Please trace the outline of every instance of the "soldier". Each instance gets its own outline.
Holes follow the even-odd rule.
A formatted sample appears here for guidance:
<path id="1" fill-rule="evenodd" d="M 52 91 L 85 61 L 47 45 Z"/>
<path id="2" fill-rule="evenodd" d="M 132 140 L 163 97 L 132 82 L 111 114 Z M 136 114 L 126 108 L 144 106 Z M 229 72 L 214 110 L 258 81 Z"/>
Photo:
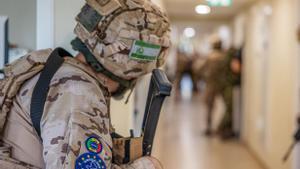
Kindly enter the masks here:
<path id="1" fill-rule="evenodd" d="M 197 79 L 197 74 L 193 69 L 193 65 L 196 61 L 198 57 L 197 53 L 189 54 L 179 49 L 177 51 L 176 60 L 177 58 L 176 64 L 177 62 L 176 69 L 176 99 L 179 99 L 181 87 L 181 81 L 185 75 L 189 75 L 192 81 L 193 87 L 193 91 L 194 93 L 198 92 Z"/>
<path id="2" fill-rule="evenodd" d="M 221 94 L 222 88 L 221 84 L 223 80 L 223 73 L 222 75 L 223 69 L 222 71 L 223 63 L 225 58 L 224 53 L 222 50 L 222 43 L 220 40 L 216 40 L 212 42 L 213 50 L 209 56 L 208 57 L 206 62 L 202 68 L 201 72 L 202 72 L 204 78 L 206 83 L 205 102 L 207 109 L 207 119 L 205 134 L 207 135 L 211 135 L 212 131 L 212 120 L 214 103 L 216 96 Z"/>
<path id="3" fill-rule="evenodd" d="M 223 139 L 229 139 L 236 136 L 237 134 L 239 134 L 234 132 L 233 123 L 233 91 L 235 87 L 241 85 L 241 80 L 242 58 L 242 49 L 238 50 L 232 47 L 225 53 L 225 57 L 223 70 L 224 74 L 224 82 L 222 83 L 223 89 L 221 93 L 225 102 L 226 108 L 226 110 L 222 120 L 218 128 L 218 133 L 221 137 Z"/>
<path id="4" fill-rule="evenodd" d="M 132 89 L 138 77 L 150 72 L 155 68 L 160 67 L 164 62 L 170 43 L 169 37 L 170 25 L 167 17 L 158 7 L 148 0 L 86 0 L 87 2 L 76 19 L 78 23 L 74 31 L 77 36 L 72 42 L 73 48 L 80 52 L 75 58 L 69 57 L 69 53 L 60 48 L 53 50 L 49 49 L 32 52 L 13 63 L 5 67 L 5 79 L 0 82 L 0 130 L 2 134 L 0 152 L 0 169 L 38 169 L 42 168 L 51 169 L 104 169 L 108 168 L 119 169 L 135 168 L 140 169 L 159 169 L 163 167 L 154 157 L 141 157 L 127 164 L 116 164 L 112 162 L 114 146 L 111 136 L 114 130 L 110 120 L 109 105 L 111 96 L 121 98 L 128 89 Z M 32 116 L 32 96 L 38 83 L 43 83 L 40 78 L 43 75 L 47 60 L 53 55 L 58 55 L 64 58 L 61 66 L 51 79 L 39 126 L 35 128 L 34 124 L 35 120 Z"/>
<path id="5" fill-rule="evenodd" d="M 239 80 L 240 67 L 240 63 L 234 58 L 238 52 L 234 49 L 231 49 L 226 52 L 222 50 L 222 42 L 218 39 L 214 39 L 213 44 L 213 50 L 209 56 L 206 62 L 200 71 L 202 72 L 207 85 L 205 96 L 205 101 L 207 108 L 207 121 L 205 133 L 208 136 L 212 134 L 212 122 L 213 110 L 215 99 L 218 95 L 222 96 L 225 102 L 226 110 L 223 118 L 218 128 L 218 134 L 223 138 L 228 138 L 234 135 L 233 128 L 232 117 L 233 109 L 232 105 L 233 95 L 233 88 Z"/>

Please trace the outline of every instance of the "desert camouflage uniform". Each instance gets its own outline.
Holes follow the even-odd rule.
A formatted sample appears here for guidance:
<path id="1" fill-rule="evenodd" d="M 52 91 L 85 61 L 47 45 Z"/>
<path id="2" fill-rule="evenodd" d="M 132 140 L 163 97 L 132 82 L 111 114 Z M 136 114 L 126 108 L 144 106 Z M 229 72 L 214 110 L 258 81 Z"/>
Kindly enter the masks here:
<path id="1" fill-rule="evenodd" d="M 132 168 L 155 169 L 149 158 L 142 158 L 129 165 L 119 166 L 112 164 L 112 140 L 110 134 L 111 130 L 109 114 L 109 105 L 110 95 L 106 87 L 105 81 L 101 79 L 83 63 L 67 56 L 63 65 L 54 76 L 51 82 L 47 99 L 45 104 L 43 116 L 41 122 L 41 140 L 32 125 L 30 114 L 30 105 L 33 89 L 38 79 L 39 73 L 30 79 L 23 84 L 15 98 L 11 100 L 10 110 L 5 125 L 2 139 L 3 144 L 0 150 L 0 169 L 36 169 L 40 168 L 53 169 L 71 169 L 75 168 L 75 161 L 81 155 L 88 152 L 85 143 L 88 138 L 93 137 L 98 138 L 104 148 L 99 155 L 104 162 L 107 168 Z M 19 64 L 32 65 L 34 67 L 42 67 L 37 61 L 45 62 L 51 51 L 50 49 L 41 51 L 34 52 L 22 58 L 18 61 L 7 68 L 7 74 L 13 74 L 15 70 L 14 67 L 20 67 L 16 70 L 22 69 Z"/>
<path id="2" fill-rule="evenodd" d="M 30 117 L 30 106 L 33 89 L 38 79 L 38 75 L 52 50 L 36 51 L 23 58 L 6 68 L 6 75 L 12 74 L 18 78 L 14 79 L 5 78 L 8 82 L 2 84 L 10 84 L 11 80 L 15 83 L 11 85 L 6 85 L 0 93 L 0 130 L 1 132 L 6 121 L 2 139 L 6 147 L 0 156 L 2 168 L 33 168 L 32 165 L 38 168 L 55 169 L 75 168 L 76 159 L 88 153 L 86 142 L 88 138 L 93 137 L 100 141 L 103 149 L 99 155 L 107 168 L 131 168 L 150 169 L 155 168 L 149 158 L 142 158 L 125 166 L 117 166 L 112 164 L 112 148 L 111 128 L 109 116 L 109 103 L 110 95 L 107 90 L 106 82 L 95 75 L 91 68 L 95 69 L 94 64 L 86 65 L 72 58 L 65 58 L 65 62 L 52 79 L 41 123 L 41 131 L 42 143 L 32 125 Z M 78 23 L 74 31 L 78 39 L 82 42 L 97 61 L 112 76 L 102 73 L 112 79 L 117 77 L 122 80 L 133 81 L 163 64 L 167 53 L 167 49 L 170 45 L 170 25 L 165 13 L 150 1 L 146 0 L 86 0 L 87 4 L 82 9 L 76 19 Z M 140 58 L 133 59 L 129 56 L 133 49 L 136 41 L 160 47 L 158 54 L 152 54 L 150 60 L 144 60 Z M 75 49 L 80 51 L 87 58 L 87 53 L 82 52 L 79 48 L 72 44 Z M 14 164 L 4 162 L 16 160 Z M 8 94 L 2 92 L 11 90 Z M 15 71 L 20 74 L 14 75 Z"/>

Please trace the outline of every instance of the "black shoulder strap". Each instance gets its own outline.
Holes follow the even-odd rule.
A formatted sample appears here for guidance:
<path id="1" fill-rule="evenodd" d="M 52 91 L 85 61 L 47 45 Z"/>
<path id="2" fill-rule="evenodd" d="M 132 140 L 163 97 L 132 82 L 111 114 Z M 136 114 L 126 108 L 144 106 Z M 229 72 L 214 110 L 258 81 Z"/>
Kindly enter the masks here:
<path id="1" fill-rule="evenodd" d="M 42 71 L 39 78 L 33 91 L 30 108 L 30 114 L 33 125 L 33 126 L 41 138 L 41 133 L 40 124 L 43 113 L 44 107 L 47 97 L 50 83 L 52 78 L 57 71 L 63 63 L 64 61 L 63 57 L 66 56 L 70 56 L 72 55 L 65 50 L 61 48 L 56 48 L 51 54 L 48 59 L 43 70 Z"/>

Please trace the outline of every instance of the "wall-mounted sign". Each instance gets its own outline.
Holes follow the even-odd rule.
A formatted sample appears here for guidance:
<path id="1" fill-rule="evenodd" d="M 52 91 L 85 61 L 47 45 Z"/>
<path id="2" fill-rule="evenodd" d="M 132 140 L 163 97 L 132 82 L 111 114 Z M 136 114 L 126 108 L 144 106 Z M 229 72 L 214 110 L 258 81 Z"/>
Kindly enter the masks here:
<path id="1" fill-rule="evenodd" d="M 207 0 L 209 5 L 212 6 L 231 6 L 232 4 L 232 0 Z"/>

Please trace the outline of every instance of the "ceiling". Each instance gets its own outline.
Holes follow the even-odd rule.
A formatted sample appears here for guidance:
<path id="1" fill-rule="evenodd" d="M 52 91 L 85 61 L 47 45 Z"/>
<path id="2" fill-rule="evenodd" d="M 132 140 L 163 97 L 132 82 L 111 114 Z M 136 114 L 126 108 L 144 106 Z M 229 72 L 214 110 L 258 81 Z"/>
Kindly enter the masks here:
<path id="1" fill-rule="evenodd" d="M 165 6 L 169 16 L 170 17 L 172 21 L 184 21 L 215 20 L 225 20 L 229 19 L 244 8 L 255 1 L 257 0 L 233 0 L 233 5 L 229 7 L 212 7 L 212 12 L 208 15 L 200 15 L 195 12 L 195 7 L 200 4 L 207 4 L 207 0 L 163 0 Z"/>

